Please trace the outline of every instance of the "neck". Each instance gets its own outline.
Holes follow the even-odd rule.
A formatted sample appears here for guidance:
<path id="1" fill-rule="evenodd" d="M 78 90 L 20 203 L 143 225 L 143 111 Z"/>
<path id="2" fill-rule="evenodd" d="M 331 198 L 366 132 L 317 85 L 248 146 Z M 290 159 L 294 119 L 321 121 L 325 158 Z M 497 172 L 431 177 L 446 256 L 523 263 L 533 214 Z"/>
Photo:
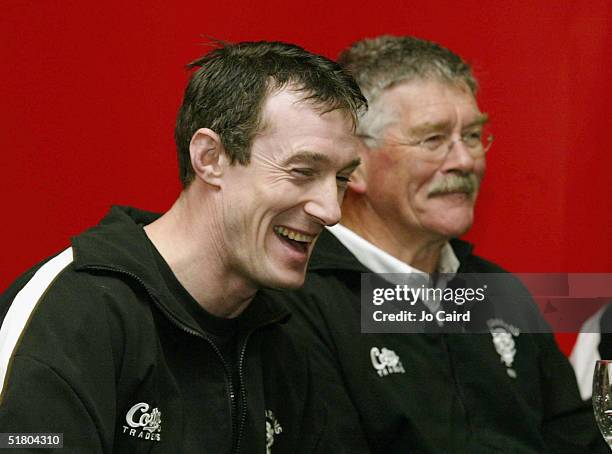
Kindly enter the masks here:
<path id="1" fill-rule="evenodd" d="M 359 199 L 347 198 L 342 206 L 343 212 L 342 224 L 380 249 L 415 268 L 430 274 L 437 271 L 440 259 L 441 251 L 448 239 L 443 237 L 436 236 L 410 228 L 397 222 L 390 222 L 389 217 L 383 219 L 361 196 Z"/>
<path id="2" fill-rule="evenodd" d="M 255 295 L 257 288 L 234 270 L 228 262 L 221 227 L 217 221 L 221 213 L 217 213 L 211 198 L 213 194 L 203 194 L 192 187 L 195 182 L 189 188 L 185 189 L 170 210 L 154 222 L 145 227 L 145 232 L 180 282 L 195 300 L 208 312 L 220 317 L 230 318 L 238 316 L 248 305 Z"/>

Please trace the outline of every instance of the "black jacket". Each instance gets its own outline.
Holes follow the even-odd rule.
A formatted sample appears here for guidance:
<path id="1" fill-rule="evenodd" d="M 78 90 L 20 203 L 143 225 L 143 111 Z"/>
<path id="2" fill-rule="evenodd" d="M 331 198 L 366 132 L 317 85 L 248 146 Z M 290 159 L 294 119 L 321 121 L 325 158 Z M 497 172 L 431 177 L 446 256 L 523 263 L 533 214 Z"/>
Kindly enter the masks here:
<path id="1" fill-rule="evenodd" d="M 496 350 L 491 333 L 360 334 L 360 274 L 370 272 L 331 234 L 324 232 L 318 241 L 310 263 L 305 286 L 300 290 L 282 293 L 278 296 L 289 302 L 294 315 L 288 325 L 310 348 L 321 396 L 332 403 L 332 418 L 344 425 L 341 432 L 344 443 L 355 452 L 398 453 L 513 453 L 579 453 L 608 452 L 597 430 L 591 409 L 580 400 L 571 366 L 558 349 L 552 334 L 525 334 L 511 335 L 515 352 L 509 364 L 504 363 L 501 353 Z M 522 285 L 508 274 L 513 293 L 520 294 L 515 307 L 490 301 L 490 316 L 509 323 L 517 323 L 516 316 L 523 323 L 541 325 L 545 323 Z M 503 273 L 501 268 L 472 254 L 469 244 L 452 240 L 452 246 L 461 264 L 460 273 Z"/>
<path id="2" fill-rule="evenodd" d="M 289 315 L 283 305 L 270 301 L 262 290 L 241 316 L 237 337 L 238 358 L 236 384 L 232 391 L 232 373 L 213 342 L 164 284 L 141 226 L 152 222 L 156 215 L 116 207 L 99 225 L 72 240 L 72 254 L 68 250 L 27 272 L 0 297 L 0 321 L 4 322 L 0 337 L 0 361 L 4 360 L 6 376 L 0 397 L 0 432 L 55 432 L 64 434 L 64 453 L 162 453 L 166 454 L 246 452 L 264 454 L 267 442 L 271 453 L 300 452 L 328 452 L 329 446 L 323 438 L 326 422 L 325 411 L 314 406 L 308 360 L 287 338 L 284 324 Z M 35 306 L 23 330 L 19 327 L 20 313 L 34 297 Z M 21 305 L 7 314 L 14 300 Z M 64 264 L 54 271 L 49 269 L 62 260 Z M 11 328 L 19 330 L 17 343 Z M 52 282 L 44 282 L 45 277 L 54 276 Z"/>

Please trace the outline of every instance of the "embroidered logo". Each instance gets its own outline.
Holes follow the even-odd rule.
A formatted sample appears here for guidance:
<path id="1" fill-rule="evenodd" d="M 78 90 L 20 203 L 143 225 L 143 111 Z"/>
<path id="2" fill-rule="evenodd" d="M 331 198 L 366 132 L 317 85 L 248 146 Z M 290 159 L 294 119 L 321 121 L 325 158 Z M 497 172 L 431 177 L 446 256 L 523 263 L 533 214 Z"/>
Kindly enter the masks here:
<path id="1" fill-rule="evenodd" d="M 161 413 L 158 408 L 153 408 L 149 413 L 150 405 L 142 402 L 134 405 L 126 414 L 126 419 L 127 426 L 123 425 L 123 432 L 133 437 L 156 441 L 161 441 Z"/>
<path id="2" fill-rule="evenodd" d="M 370 351 L 370 356 L 372 364 L 380 377 L 386 376 L 395 373 L 405 373 L 405 370 L 399 357 L 394 351 L 386 348 L 379 349 L 378 347 L 372 347 Z"/>
<path id="3" fill-rule="evenodd" d="M 271 448 L 274 443 L 275 436 L 280 434 L 283 430 L 281 426 L 271 410 L 265 410 L 266 436 L 266 454 L 271 454 Z"/>
<path id="4" fill-rule="evenodd" d="M 500 357 L 501 362 L 505 364 L 507 374 L 512 378 L 516 378 L 518 373 L 512 368 L 516 352 L 516 344 L 514 338 L 520 334 L 520 330 L 512 325 L 508 324 L 502 320 L 497 318 L 488 320 L 487 324 L 491 333 L 494 346 Z"/>

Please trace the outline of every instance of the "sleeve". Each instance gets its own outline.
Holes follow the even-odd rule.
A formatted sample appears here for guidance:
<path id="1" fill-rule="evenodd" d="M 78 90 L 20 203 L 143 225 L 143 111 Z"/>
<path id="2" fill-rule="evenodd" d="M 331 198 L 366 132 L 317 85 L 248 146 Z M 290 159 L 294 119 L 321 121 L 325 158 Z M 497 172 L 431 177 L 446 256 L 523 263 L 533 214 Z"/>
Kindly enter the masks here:
<path id="1" fill-rule="evenodd" d="M 33 358 L 25 356 L 16 356 L 13 360 L 0 406 L 0 431 L 10 433 L 63 433 L 63 448 L 68 452 L 93 454 L 106 452 L 97 427 L 89 411 L 73 387 L 61 376 L 49 366 Z M 20 452 L 40 453 L 41 449 L 20 449 Z"/>
<path id="2" fill-rule="evenodd" d="M 307 435 L 298 452 L 305 454 L 325 454 L 329 453 L 348 454 L 368 454 L 370 451 L 358 427 L 358 422 L 351 423 L 355 410 L 348 409 L 341 394 L 329 395 L 322 382 L 314 375 L 313 360 L 309 352 L 305 357 L 308 364 L 308 385 L 305 397 L 305 403 L 301 426 L 301 433 Z M 308 436 L 307 434 L 320 434 L 316 437 Z M 348 424 L 342 422 L 348 420 Z"/>
<path id="3" fill-rule="evenodd" d="M 320 452 L 344 452 L 357 454 L 370 452 L 362 426 L 358 412 L 349 395 L 340 364 L 327 323 L 313 298 L 305 292 L 298 291 L 285 294 L 289 301 L 291 310 L 294 314 L 288 322 L 292 331 L 299 343 L 307 347 L 310 366 L 311 384 L 313 398 L 320 402 L 325 408 L 329 438 L 319 441 Z M 333 445 L 341 446 L 338 451 L 329 449 L 333 439 Z"/>
<path id="4" fill-rule="evenodd" d="M 582 399 L 579 393 L 575 375 L 568 359 L 559 349 L 552 333 L 552 329 L 543 317 L 529 292 L 518 279 L 510 294 L 519 296 L 515 300 L 524 302 L 525 324 L 534 330 L 532 336 L 537 346 L 537 357 L 540 381 L 539 385 L 542 398 L 541 420 L 541 434 L 550 452 L 557 454 L 598 453 L 610 453 L 609 449 L 600 434 L 596 424 L 591 403 Z"/>
<path id="5" fill-rule="evenodd" d="M 87 280 L 74 276 L 74 272 L 67 272 L 69 256 L 61 266 L 56 266 L 65 256 L 61 254 L 40 268 L 24 282 L 20 282 L 0 297 L 2 324 L 0 328 L 0 433 L 62 433 L 65 452 L 95 454 L 112 452 L 116 413 L 115 364 L 107 316 L 101 300 L 95 296 Z M 31 449 L 32 454 L 40 453 L 42 449 Z M 28 448 L 17 452 L 31 452 Z"/>
<path id="6" fill-rule="evenodd" d="M 552 453 L 606 453 L 610 452 L 599 431 L 596 424 L 591 403 L 583 401 L 579 394 L 574 373 L 568 360 L 558 348 L 553 336 L 549 334 L 538 335 L 542 354 L 540 363 L 542 382 L 542 390 L 544 410 L 544 418 L 542 422 L 542 432 L 545 440 Z"/>

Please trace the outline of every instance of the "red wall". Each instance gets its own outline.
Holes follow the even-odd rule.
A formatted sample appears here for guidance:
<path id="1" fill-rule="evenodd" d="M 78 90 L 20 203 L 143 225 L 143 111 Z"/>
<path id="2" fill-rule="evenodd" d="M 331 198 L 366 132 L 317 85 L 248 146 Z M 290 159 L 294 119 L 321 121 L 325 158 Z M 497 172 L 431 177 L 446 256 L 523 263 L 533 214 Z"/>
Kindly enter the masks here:
<path id="1" fill-rule="evenodd" d="M 166 210 L 179 191 L 172 135 L 174 118 L 187 76 L 182 66 L 205 51 L 206 36 L 232 41 L 270 39 L 292 41 L 332 58 L 355 39 L 386 33 L 411 34 L 437 41 L 461 54 L 474 65 L 481 82 L 481 105 L 490 115 L 496 136 L 474 228 L 467 238 L 477 243 L 477 252 L 516 272 L 612 272 L 612 203 L 610 198 L 612 159 L 612 129 L 608 114 L 612 103 L 612 68 L 611 3 L 607 0 L 492 1 L 406 0 L 355 3 L 346 1 L 293 3 L 274 1 L 261 3 L 188 1 L 171 7 L 169 2 L 22 1 L 4 0 L 0 20 L 1 55 L 0 90 L 0 194 L 2 205 L 0 272 L 0 290 L 39 259 L 66 246 L 69 237 L 97 221 L 112 204 L 130 204 L 153 210 Z M 566 353 L 571 348 L 572 336 L 560 338 Z"/>

